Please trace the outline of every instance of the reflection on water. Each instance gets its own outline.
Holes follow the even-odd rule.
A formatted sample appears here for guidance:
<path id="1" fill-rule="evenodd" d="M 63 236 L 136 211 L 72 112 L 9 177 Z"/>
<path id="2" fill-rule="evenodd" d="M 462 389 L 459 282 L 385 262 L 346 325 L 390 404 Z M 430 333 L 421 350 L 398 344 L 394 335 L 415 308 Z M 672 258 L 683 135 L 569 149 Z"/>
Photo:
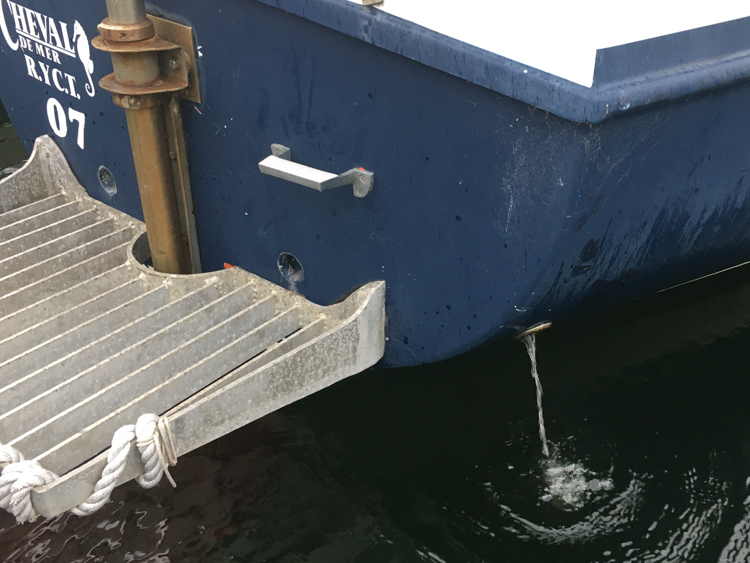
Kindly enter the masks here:
<path id="1" fill-rule="evenodd" d="M 744 517 L 734 528 L 733 533 L 728 542 L 722 551 L 719 559 L 719 563 L 733 563 L 750 561 L 750 496 L 744 502 L 746 508 Z M 750 477 L 745 483 L 750 488 Z"/>
<path id="2" fill-rule="evenodd" d="M 92 518 L 66 516 L 17 527 L 6 514 L 0 515 L 0 552 L 8 562 L 139 561 L 166 562 L 284 561 L 379 563 L 421 561 L 609 563 L 746 562 L 750 560 L 750 360 L 750 269 L 740 269 L 578 321 L 558 324 L 538 336 L 536 351 L 544 368 L 546 422 L 551 451 L 549 461 L 539 451 L 537 416 L 524 348 L 517 342 L 503 343 L 432 366 L 361 374 L 183 457 L 173 471 L 178 489 L 165 484 L 146 491 L 131 483 L 115 490 L 113 501 Z M 17 162 L 15 154 L 4 158 L 1 143 L 0 162 L 4 167 Z"/>

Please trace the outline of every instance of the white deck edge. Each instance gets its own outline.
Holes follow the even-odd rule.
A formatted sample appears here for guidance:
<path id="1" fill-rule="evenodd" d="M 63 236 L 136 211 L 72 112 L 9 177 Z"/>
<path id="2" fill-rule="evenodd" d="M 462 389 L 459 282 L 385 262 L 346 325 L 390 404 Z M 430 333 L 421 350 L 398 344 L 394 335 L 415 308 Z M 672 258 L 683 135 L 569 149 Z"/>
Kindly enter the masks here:
<path id="1" fill-rule="evenodd" d="M 604 2 L 597 0 L 577 0 L 573 2 L 558 2 L 547 0 L 523 2 L 504 0 L 386 0 L 372 7 L 452 38 L 587 87 L 592 87 L 597 50 L 720 23 L 750 16 L 750 3 L 733 0 L 717 0 L 712 2 L 688 3 L 671 0 L 636 0 L 626 3 Z M 345 0 L 361 5 L 363 0 Z"/>

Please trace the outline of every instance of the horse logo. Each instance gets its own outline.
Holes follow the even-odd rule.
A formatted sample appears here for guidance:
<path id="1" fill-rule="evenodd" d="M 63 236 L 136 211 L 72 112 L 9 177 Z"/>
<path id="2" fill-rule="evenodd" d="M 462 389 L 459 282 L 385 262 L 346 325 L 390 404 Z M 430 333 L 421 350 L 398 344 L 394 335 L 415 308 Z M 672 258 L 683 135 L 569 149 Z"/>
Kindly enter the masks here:
<path id="1" fill-rule="evenodd" d="M 88 84 L 84 87 L 89 96 L 93 97 L 95 93 L 92 77 L 94 70 L 94 64 L 91 59 L 89 42 L 87 36 L 80 23 L 76 19 L 74 26 L 73 40 L 78 57 L 83 65 L 87 76 Z"/>

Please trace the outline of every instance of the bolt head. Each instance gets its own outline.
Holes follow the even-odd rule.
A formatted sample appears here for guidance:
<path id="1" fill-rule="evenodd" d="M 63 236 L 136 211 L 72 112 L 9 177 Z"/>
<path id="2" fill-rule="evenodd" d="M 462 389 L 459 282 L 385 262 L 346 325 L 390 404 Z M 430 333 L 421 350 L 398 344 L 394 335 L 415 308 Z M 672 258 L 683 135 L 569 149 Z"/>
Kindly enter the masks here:
<path id="1" fill-rule="evenodd" d="M 181 65 L 179 60 L 175 58 L 171 58 L 170 60 L 169 58 L 168 64 L 169 68 L 174 71 L 179 69 Z"/>
<path id="2" fill-rule="evenodd" d="M 128 100 L 128 104 L 132 107 L 136 108 L 140 107 L 141 103 L 141 99 L 134 97 L 130 97 Z"/>

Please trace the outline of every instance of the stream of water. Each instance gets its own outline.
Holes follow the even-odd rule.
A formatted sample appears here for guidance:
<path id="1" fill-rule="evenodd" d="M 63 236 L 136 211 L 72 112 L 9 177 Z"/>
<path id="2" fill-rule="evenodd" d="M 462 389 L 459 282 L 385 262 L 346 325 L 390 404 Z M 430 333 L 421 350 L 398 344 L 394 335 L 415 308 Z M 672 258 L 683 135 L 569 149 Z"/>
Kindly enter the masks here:
<path id="1" fill-rule="evenodd" d="M 536 353 L 536 334 L 528 334 L 523 339 L 531 365 L 531 373 L 535 383 L 536 393 L 536 401 L 538 413 L 539 435 L 542 446 L 542 454 L 548 459 L 550 455 L 547 441 L 543 410 L 543 391 L 541 382 L 538 373 Z"/>
<path id="2" fill-rule="evenodd" d="M 590 498 L 593 493 L 612 490 L 614 486 L 611 478 L 602 478 L 585 468 L 582 464 L 568 461 L 561 458 L 557 449 L 551 457 L 546 431 L 543 409 L 543 391 L 537 364 L 536 333 L 526 334 L 522 339 L 527 351 L 531 366 L 531 374 L 535 383 L 538 418 L 538 431 L 542 447 L 544 458 L 541 463 L 544 473 L 546 493 L 540 498 L 545 502 L 553 503 L 562 510 L 575 510 L 581 508 Z"/>
<path id="3" fill-rule="evenodd" d="M 536 409 L 529 380 L 529 359 L 519 342 L 503 342 L 444 362 L 415 368 L 365 372 L 266 417 L 181 458 L 172 471 L 177 489 L 166 483 L 145 491 L 132 482 L 116 489 L 112 501 L 93 517 L 64 516 L 21 526 L 0 512 L 0 560 L 7 562 L 174 562 L 393 563 L 397 562 L 600 563 L 748 563 L 750 554 L 750 271 L 746 267 L 575 321 L 560 323 L 537 336 L 535 356 L 542 371 L 549 457 L 539 447 L 540 402 Z M 0 118 L 0 171 L 26 157 L 22 146 Z"/>

